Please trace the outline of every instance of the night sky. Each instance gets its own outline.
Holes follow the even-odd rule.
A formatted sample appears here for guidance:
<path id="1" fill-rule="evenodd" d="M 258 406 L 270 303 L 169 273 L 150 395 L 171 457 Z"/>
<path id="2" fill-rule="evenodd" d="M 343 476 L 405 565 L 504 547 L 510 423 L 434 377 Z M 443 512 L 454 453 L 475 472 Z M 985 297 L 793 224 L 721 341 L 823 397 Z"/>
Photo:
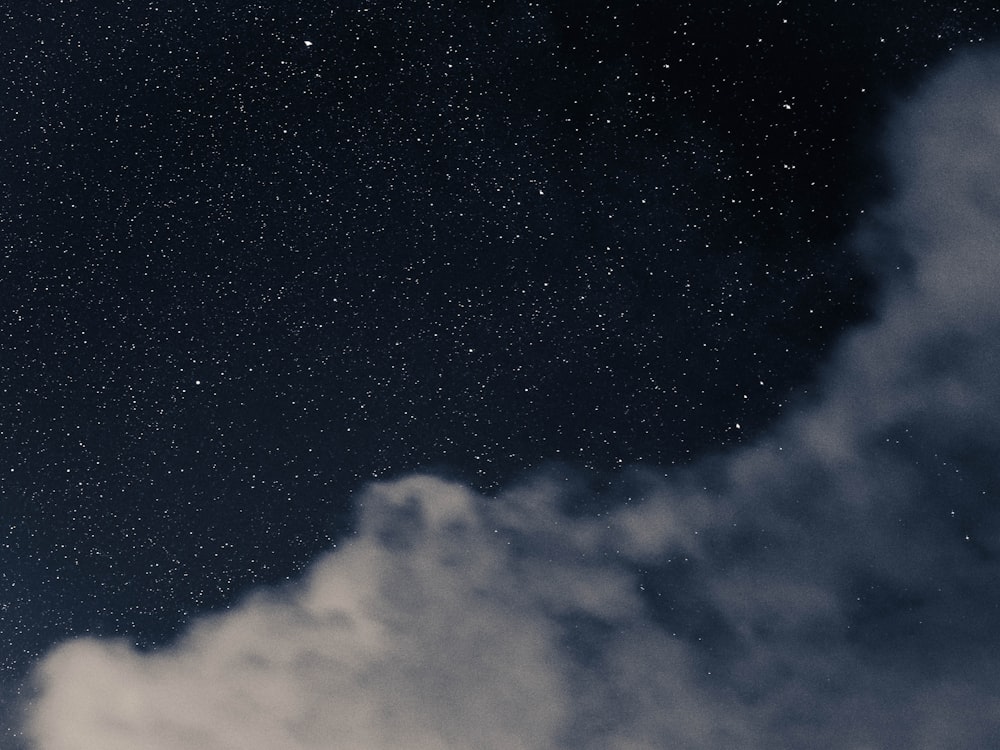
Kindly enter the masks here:
<path id="1" fill-rule="evenodd" d="M 0 712 L 1 750 L 243 750 L 545 748 L 971 748 L 1000 746 L 1000 244 L 1000 14 L 986 4 L 810 2 L 201 2 L 22 0 L 0 10 Z"/>

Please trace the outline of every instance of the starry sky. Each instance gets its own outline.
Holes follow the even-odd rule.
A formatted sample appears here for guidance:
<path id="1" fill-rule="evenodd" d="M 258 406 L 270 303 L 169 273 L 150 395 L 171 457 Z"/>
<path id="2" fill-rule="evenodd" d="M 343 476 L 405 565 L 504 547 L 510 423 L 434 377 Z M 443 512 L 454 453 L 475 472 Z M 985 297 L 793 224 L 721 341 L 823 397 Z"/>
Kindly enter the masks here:
<path id="1" fill-rule="evenodd" d="M 2 750 L 262 748 L 443 748 L 967 748 L 1000 743 L 996 639 L 1000 618 L 1000 474 L 1000 321 L 992 301 L 1000 286 L 1000 98 L 1000 16 L 986 4 L 811 2 L 415 2 L 24 0 L 0 11 L 0 719 Z"/>

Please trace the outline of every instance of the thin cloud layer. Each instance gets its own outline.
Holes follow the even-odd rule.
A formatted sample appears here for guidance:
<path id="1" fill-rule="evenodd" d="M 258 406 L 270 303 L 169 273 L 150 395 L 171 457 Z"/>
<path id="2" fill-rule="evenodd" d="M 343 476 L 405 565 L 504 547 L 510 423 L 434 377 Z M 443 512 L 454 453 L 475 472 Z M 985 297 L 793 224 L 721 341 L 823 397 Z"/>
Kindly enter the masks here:
<path id="1" fill-rule="evenodd" d="M 373 486 L 361 496 L 358 534 L 318 561 L 295 586 L 259 593 L 231 611 L 198 620 L 177 644 L 153 654 L 139 654 L 124 644 L 82 638 L 57 647 L 36 669 L 37 694 L 26 723 L 35 750 L 310 750 L 321 748 L 692 748 L 961 748 L 1000 746 L 999 579 L 1000 295 L 1000 57 L 967 57 L 937 76 L 898 114 L 887 139 L 898 188 L 858 243 L 884 277 L 885 295 L 879 318 L 844 340 L 825 371 L 819 391 L 759 442 L 668 477 L 648 470 L 627 471 L 601 501 L 608 512 L 583 516 L 569 512 L 578 489 L 544 473 L 492 499 L 426 475 Z"/>

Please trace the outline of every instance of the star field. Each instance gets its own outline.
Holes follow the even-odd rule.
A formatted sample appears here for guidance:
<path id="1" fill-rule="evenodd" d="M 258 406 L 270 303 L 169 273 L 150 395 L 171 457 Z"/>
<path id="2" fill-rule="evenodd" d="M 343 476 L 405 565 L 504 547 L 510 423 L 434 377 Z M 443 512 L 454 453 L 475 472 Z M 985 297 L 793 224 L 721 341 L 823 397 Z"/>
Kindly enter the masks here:
<path id="1" fill-rule="evenodd" d="M 845 2 L 720 4 L 419 2 L 79 3 L 41 0 L 0 11 L 0 177 L 0 312 L 0 675 L 13 680 L 52 642 L 77 633 L 120 635 L 147 647 L 166 640 L 194 613 L 227 606 L 252 584 L 284 581 L 355 527 L 350 495 L 368 481 L 422 469 L 459 479 L 486 493 L 538 466 L 571 467 L 598 478 L 629 465 L 679 466 L 755 438 L 808 391 L 828 349 L 847 328 L 870 318 L 874 297 L 870 272 L 846 246 L 868 200 L 887 191 L 885 165 L 873 146 L 890 97 L 905 97 L 919 74 L 950 52 L 997 38 L 996 14 L 969 2 L 872 9 Z"/>

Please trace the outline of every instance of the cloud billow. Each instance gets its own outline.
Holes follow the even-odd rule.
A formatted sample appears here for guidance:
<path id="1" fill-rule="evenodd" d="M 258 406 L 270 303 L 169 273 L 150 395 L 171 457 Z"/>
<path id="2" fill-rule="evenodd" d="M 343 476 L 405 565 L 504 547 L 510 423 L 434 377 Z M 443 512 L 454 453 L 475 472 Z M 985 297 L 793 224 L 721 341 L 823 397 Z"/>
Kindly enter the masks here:
<path id="1" fill-rule="evenodd" d="M 35 750 L 132 750 L 380 748 L 851 748 L 963 748 L 1000 746 L 999 592 L 1000 483 L 1000 197 L 1000 56 L 965 56 L 931 80 L 892 120 L 887 141 L 897 187 L 858 242 L 883 277 L 884 299 L 877 318 L 845 338 L 824 370 L 817 397 L 798 406 L 759 441 L 667 477 L 645 468 L 622 473 L 602 514 L 571 514 L 564 483 L 543 472 L 490 499 L 435 477 L 417 476 L 371 486 L 359 497 L 359 532 L 319 560 L 292 586 L 258 593 L 231 610 L 197 620 L 175 645 L 145 655 L 117 642 L 81 638 L 54 649 L 35 670 L 37 694 L 25 723 Z"/>

